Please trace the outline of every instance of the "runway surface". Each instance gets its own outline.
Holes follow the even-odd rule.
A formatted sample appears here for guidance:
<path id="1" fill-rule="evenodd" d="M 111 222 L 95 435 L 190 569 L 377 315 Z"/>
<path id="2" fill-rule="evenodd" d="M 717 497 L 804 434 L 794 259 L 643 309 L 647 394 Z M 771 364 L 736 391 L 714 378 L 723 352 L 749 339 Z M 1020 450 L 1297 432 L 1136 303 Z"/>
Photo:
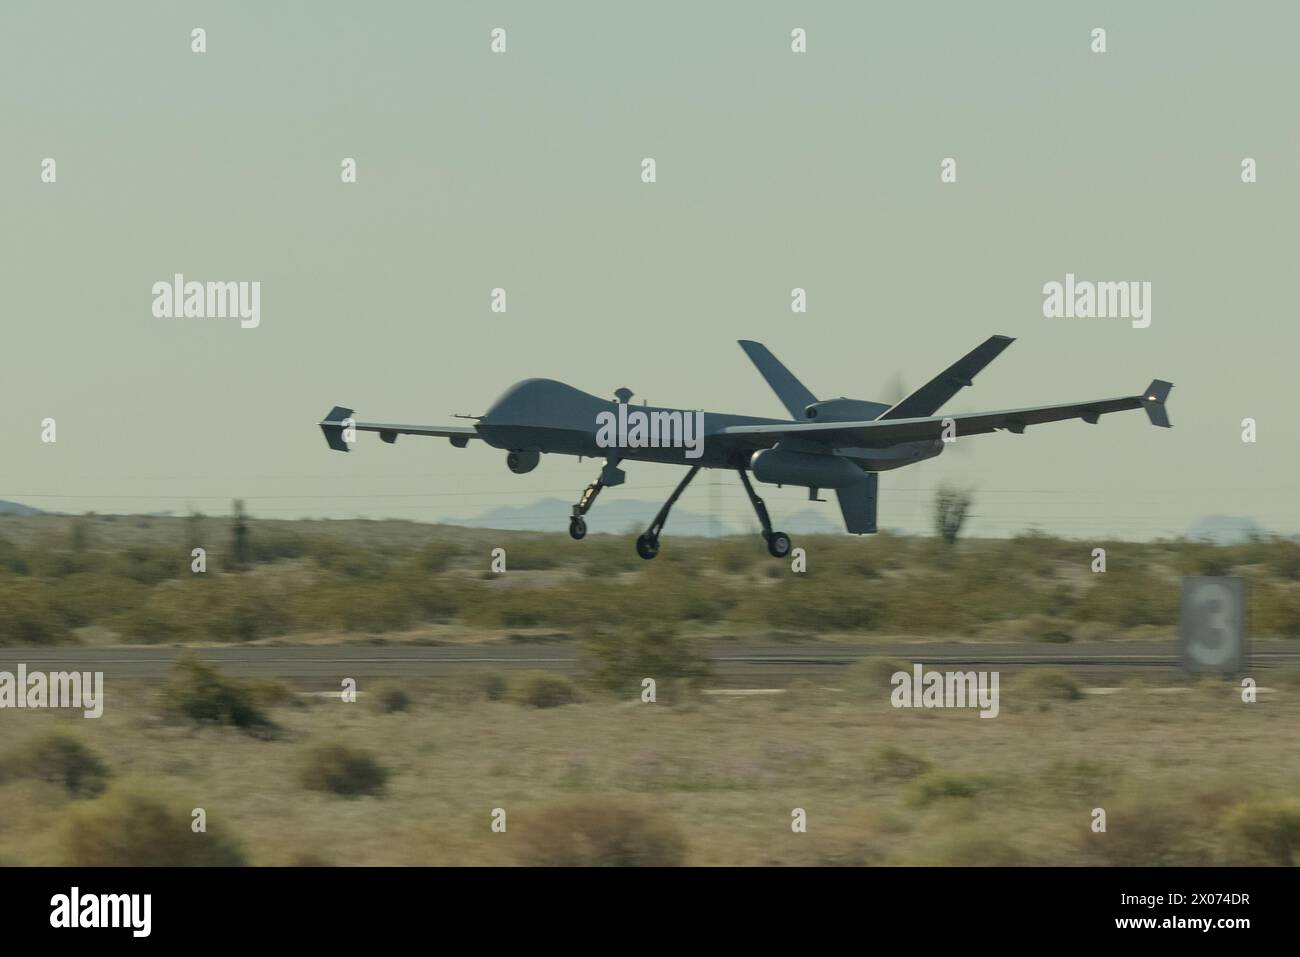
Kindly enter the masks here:
<path id="1" fill-rule="evenodd" d="M 162 678 L 186 649 L 219 665 L 227 674 L 295 679 L 307 684 L 332 686 L 342 677 L 444 677 L 480 670 L 540 670 L 576 674 L 582 667 L 581 647 L 571 640 L 536 642 L 505 641 L 488 644 L 401 645 L 391 643 L 314 645 L 223 645 L 189 649 L 173 646 L 0 648 L 0 671 L 15 672 L 20 662 L 30 671 L 102 671 L 107 678 L 148 680 Z M 801 678 L 831 678 L 844 667 L 868 656 L 885 657 L 944 670 L 968 668 L 1014 672 L 1025 668 L 1050 666 L 1121 681 L 1126 675 L 1183 677 L 1177 646 L 1172 642 L 1101 642 L 1073 645 L 895 641 L 850 644 L 813 641 L 778 644 L 715 642 L 706 646 L 720 685 L 739 687 L 771 687 Z M 1254 670 L 1300 665 L 1300 647 L 1272 642 L 1255 644 L 1249 663 Z"/>

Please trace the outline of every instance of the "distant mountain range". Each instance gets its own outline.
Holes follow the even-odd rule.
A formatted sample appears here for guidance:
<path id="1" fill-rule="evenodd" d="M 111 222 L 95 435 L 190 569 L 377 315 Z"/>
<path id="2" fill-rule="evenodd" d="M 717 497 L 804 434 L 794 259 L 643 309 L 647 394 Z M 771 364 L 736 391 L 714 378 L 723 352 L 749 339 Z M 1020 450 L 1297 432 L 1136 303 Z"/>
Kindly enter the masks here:
<path id="1" fill-rule="evenodd" d="M 526 531 L 567 531 L 572 503 L 558 498 L 544 498 L 524 506 L 498 506 L 471 518 L 442 518 L 441 523 L 465 527 Z M 619 534 L 645 530 L 663 503 L 602 498 L 586 517 L 590 532 Z M 757 519 L 750 515 L 743 524 L 737 522 L 734 509 L 729 511 L 731 521 L 702 512 L 674 508 L 665 527 L 668 533 L 706 537 L 757 533 Z M 1269 533 L 1251 517 L 1214 514 L 1197 519 L 1184 534 L 1185 539 L 1207 541 L 1222 545 L 1238 544 Z M 843 534 L 839 511 L 833 498 L 819 509 L 807 508 L 776 518 L 777 529 L 794 535 Z M 23 515 L 44 514 L 43 510 L 16 502 L 0 500 L 0 514 Z M 152 515 L 165 516 L 171 512 L 159 512 Z"/>
<path id="2" fill-rule="evenodd" d="M 567 531 L 572 503 L 556 498 L 548 498 L 523 506 L 499 506 L 472 518 L 443 519 L 445 523 L 466 527 L 532 531 Z M 622 534 L 631 529 L 643 530 L 652 521 L 662 504 L 657 502 L 621 500 L 599 500 L 586 517 L 589 532 Z M 686 535 L 708 536 L 744 534 L 759 528 L 755 517 L 750 525 L 740 527 L 710 515 L 674 507 L 666 526 L 666 532 L 676 531 Z M 832 504 L 827 514 L 807 508 L 780 518 L 778 530 L 794 534 L 817 534 L 842 532 L 837 508 Z"/>
<path id="3" fill-rule="evenodd" d="M 498 506 L 473 518 L 445 518 L 443 522 L 464 527 L 530 531 L 562 531 L 567 529 L 572 503 L 556 498 L 546 498 L 524 506 Z M 634 529 L 643 530 L 653 519 L 662 504 L 657 502 L 601 499 L 586 517 L 590 532 L 622 534 Z M 1190 540 L 1204 540 L 1223 545 L 1237 544 L 1267 533 L 1256 521 L 1248 517 L 1209 515 L 1195 521 L 1183 536 Z M 741 527 L 736 524 L 733 511 L 731 523 L 705 513 L 674 507 L 665 530 L 685 535 L 712 536 L 747 534 L 757 531 L 758 525 L 756 517 Z M 820 511 L 808 508 L 780 517 L 776 522 L 778 529 L 793 534 L 830 534 L 843 533 L 839 512 L 833 500 Z"/>

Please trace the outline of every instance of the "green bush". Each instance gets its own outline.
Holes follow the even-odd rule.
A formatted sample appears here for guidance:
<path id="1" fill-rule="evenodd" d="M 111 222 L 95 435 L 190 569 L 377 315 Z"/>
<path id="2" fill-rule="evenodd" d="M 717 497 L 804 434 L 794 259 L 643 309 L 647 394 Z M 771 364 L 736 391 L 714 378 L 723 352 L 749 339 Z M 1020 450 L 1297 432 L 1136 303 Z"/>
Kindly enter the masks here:
<path id="1" fill-rule="evenodd" d="M 311 746 L 303 754 L 299 770 L 299 782 L 308 789 L 325 791 L 345 797 L 381 794 L 389 776 L 389 771 L 367 752 L 340 742 L 327 742 Z"/>
<path id="2" fill-rule="evenodd" d="M 1017 698 L 1035 703 L 1041 706 L 1052 701 L 1074 701 L 1082 698 L 1083 692 L 1077 680 L 1066 671 L 1055 668 L 1031 668 L 1020 674 L 1014 681 L 1009 683 L 1008 693 Z"/>
<path id="3" fill-rule="evenodd" d="M 97 795 L 105 789 L 109 772 L 107 767 L 97 754 L 77 737 L 65 731 L 53 731 L 36 738 L 6 762 L 10 774 L 32 777 L 62 785 L 72 797 L 87 797 Z"/>
<path id="4" fill-rule="evenodd" d="M 399 686 L 391 684 L 381 684 L 372 692 L 374 705 L 381 713 L 393 713 L 407 711 L 412 703 L 410 694 Z"/>
<path id="5" fill-rule="evenodd" d="M 1006 867 L 1023 866 L 1026 862 L 1024 853 L 1017 845 L 1016 839 L 1000 831 L 991 832 L 984 825 L 970 825 L 951 832 L 942 833 L 936 841 L 922 852 L 921 859 L 931 866 L 958 867 Z"/>
<path id="6" fill-rule="evenodd" d="M 509 690 L 509 683 L 504 673 L 493 671 L 475 674 L 475 680 L 484 697 L 491 701 L 501 701 L 507 697 Z"/>
<path id="7" fill-rule="evenodd" d="M 1042 773 L 1043 783 L 1056 792 L 1068 796 L 1096 800 L 1110 793 L 1118 773 L 1110 766 L 1086 756 L 1054 759 Z"/>
<path id="8" fill-rule="evenodd" d="M 1300 589 L 1293 585 L 1265 584 L 1247 589 L 1248 618 L 1255 633 L 1293 639 L 1300 638 Z"/>
<path id="9" fill-rule="evenodd" d="M 923 756 L 906 751 L 894 745 L 883 745 L 875 750 L 868 758 L 866 765 L 868 774 L 872 779 L 886 781 L 909 781 L 929 771 L 932 764 Z"/>
<path id="10" fill-rule="evenodd" d="M 295 692 L 285 683 L 277 679 L 266 677 L 247 679 L 244 684 L 255 704 L 264 709 L 279 707 L 300 705 L 301 701 Z"/>
<path id="11" fill-rule="evenodd" d="M 1262 858 L 1272 864 L 1286 866 L 1300 865 L 1300 798 L 1285 798 L 1278 800 L 1265 800 L 1247 803 L 1233 808 L 1227 819 L 1228 830 Z"/>
<path id="12" fill-rule="evenodd" d="M 894 659 L 879 657 L 866 657 L 849 666 L 845 673 L 845 683 L 856 694 L 873 700 L 888 701 L 895 687 L 891 680 L 894 673 L 903 672 L 911 676 L 913 670 L 910 664 Z"/>
<path id="13" fill-rule="evenodd" d="M 588 639 L 585 649 L 594 682 L 612 692 L 629 695 L 640 694 L 643 679 L 652 678 L 661 689 L 676 686 L 699 687 L 712 673 L 712 664 L 696 642 L 681 635 L 674 627 L 657 628 L 598 633 Z"/>
<path id="14" fill-rule="evenodd" d="M 63 579 L 60 587 L 50 596 L 52 604 L 67 625 L 74 628 L 94 624 L 106 624 L 114 617 L 126 615 L 143 604 L 150 590 L 147 586 L 101 571 L 75 573 Z"/>
<path id="15" fill-rule="evenodd" d="M 986 775 L 963 772 L 932 770 L 917 778 L 904 794 L 905 803 L 922 808 L 942 799 L 965 799 L 974 797 L 987 789 L 991 782 Z"/>
<path id="16" fill-rule="evenodd" d="M 162 698 L 166 709 L 196 722 L 229 725 L 244 729 L 270 728 L 271 723 L 259 702 L 259 692 L 256 686 L 224 675 L 216 666 L 206 663 L 191 655 L 186 655 L 177 660 L 162 690 Z"/>
<path id="17" fill-rule="evenodd" d="M 568 867 L 611 866 L 616 867 L 651 866 L 679 866 L 686 860 L 686 840 L 673 822 L 661 812 L 637 802 L 620 799 L 588 798 L 536 809 L 517 835 L 519 861 L 528 866 Z"/>
<path id="18" fill-rule="evenodd" d="M 1214 862 L 1209 849 L 1213 835 L 1208 833 L 1199 810 L 1177 803 L 1168 798 L 1140 798 L 1099 805 L 1107 811 L 1106 832 L 1082 832 L 1078 840 L 1086 853 L 1100 863 L 1112 866 L 1204 866 Z"/>
<path id="19" fill-rule="evenodd" d="M 158 795 L 154 786 L 118 784 L 101 797 L 72 806 L 59 826 L 58 832 L 64 866 L 84 867 L 108 866 L 125 867 L 239 866 L 246 861 L 239 845 L 219 820 L 209 817 L 205 833 L 192 831 L 192 803 Z"/>
<path id="20" fill-rule="evenodd" d="M 571 679 L 563 675 L 541 672 L 519 672 L 512 675 L 509 684 L 509 697 L 514 702 L 528 707 L 543 708 L 555 707 L 573 703 L 578 700 L 577 688 Z"/>
<path id="21" fill-rule="evenodd" d="M 26 578 L 0 578 L 0 644 L 32 644 L 39 645 L 56 643 L 69 637 L 68 628 L 54 604 L 55 589 L 43 581 Z"/>

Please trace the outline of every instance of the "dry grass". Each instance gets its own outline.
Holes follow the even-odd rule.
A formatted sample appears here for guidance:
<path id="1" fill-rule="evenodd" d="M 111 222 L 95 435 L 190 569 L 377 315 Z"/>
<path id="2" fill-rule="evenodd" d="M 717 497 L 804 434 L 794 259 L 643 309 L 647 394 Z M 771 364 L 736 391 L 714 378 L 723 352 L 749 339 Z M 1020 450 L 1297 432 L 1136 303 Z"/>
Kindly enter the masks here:
<path id="1" fill-rule="evenodd" d="M 538 841 L 578 841 L 583 847 L 556 848 L 557 860 L 623 863 L 677 861 L 697 865 L 820 864 L 1281 863 L 1295 854 L 1297 812 L 1286 798 L 1300 789 L 1294 742 L 1300 735 L 1300 696 L 1281 690 L 1246 706 L 1228 684 L 1199 686 L 1178 695 L 1133 687 L 1116 694 L 1056 702 L 1050 711 L 1018 699 L 1009 681 L 998 719 L 982 721 L 975 711 L 893 710 L 883 696 L 821 689 L 792 701 L 785 696 L 707 698 L 679 707 L 589 697 L 566 707 L 538 709 L 477 695 L 412 695 L 412 708 L 391 713 L 327 698 L 271 710 L 281 734 L 264 741 L 228 727 L 162 720 L 163 703 L 149 687 L 111 684 L 104 717 L 95 721 L 50 712 L 8 712 L 4 720 L 10 745 L 19 750 L 55 731 L 73 731 L 104 763 L 114 779 L 167 781 L 166 820 L 184 822 L 198 806 L 252 864 L 510 864 L 538 860 Z M 114 797 L 76 798 L 60 782 L 22 775 L 0 782 L 0 864 L 64 863 L 71 848 L 95 846 L 98 862 L 115 853 L 114 815 L 84 810 Z M 349 798 L 303 788 L 296 774 L 302 756 L 326 741 L 362 749 L 390 772 L 381 793 Z M 1094 807 L 1108 809 L 1108 833 L 1090 831 Z M 807 811 L 808 833 L 791 833 L 792 809 Z M 492 832 L 492 811 L 507 810 L 507 832 Z M 624 831 L 642 835 L 640 843 L 619 843 Z"/>

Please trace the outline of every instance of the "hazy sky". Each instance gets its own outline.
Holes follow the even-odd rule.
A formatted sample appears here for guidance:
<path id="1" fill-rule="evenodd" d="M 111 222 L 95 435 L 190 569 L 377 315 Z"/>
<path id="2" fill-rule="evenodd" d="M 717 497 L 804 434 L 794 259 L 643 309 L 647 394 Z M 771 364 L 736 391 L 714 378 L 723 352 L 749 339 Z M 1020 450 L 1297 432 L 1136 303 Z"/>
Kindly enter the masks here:
<path id="1" fill-rule="evenodd" d="M 1171 430 L 1152 429 L 1140 412 L 969 439 L 967 451 L 881 476 L 881 525 L 923 528 L 934 483 L 952 478 L 977 488 L 976 532 L 998 534 L 1032 525 L 1076 536 L 1177 534 L 1205 513 L 1252 515 L 1271 531 L 1298 531 L 1296 407 L 1300 54 L 1297 3 L 476 3 L 67 3 L 6 0 L 0 13 L 0 269 L 6 301 L 0 345 L 0 497 L 60 511 L 225 511 L 240 496 L 257 516 L 462 517 L 547 496 L 576 499 L 595 466 L 550 456 L 529 476 L 509 474 L 501 451 L 406 437 L 391 447 L 365 435 L 349 456 L 330 452 L 315 424 L 334 403 L 356 408 L 360 419 L 442 423 L 454 412 L 479 413 L 513 380 L 545 375 L 603 396 L 624 385 L 654 404 L 777 416 L 782 409 L 734 341 L 763 340 L 820 397 L 888 398 L 896 375 L 913 388 L 994 332 L 1019 340 L 950 406 L 964 412 L 1135 394 L 1155 376 L 1172 380 Z M 153 317 L 151 285 L 178 272 L 193 280 L 261 281 L 261 325 Z M 1042 285 L 1069 272 L 1083 279 L 1152 282 L 1152 324 L 1042 317 Z M 682 505 L 742 520 L 749 508 L 734 476 L 711 473 Z M 680 471 L 642 463 L 611 496 L 661 500 Z M 801 490 L 763 491 L 775 516 L 804 507 Z M 959 164 L 956 184 L 939 183 L 939 162 L 950 155 Z M 808 290 L 808 314 L 790 312 L 791 288 Z M 357 158 L 358 183 L 340 183 L 342 158 Z M 1258 419 L 1259 442 L 1242 444 L 1241 419 Z M 489 311 L 491 288 L 507 289 L 508 312 Z M 489 52 L 491 28 L 507 30 L 507 53 Z M 790 52 L 792 28 L 807 29 L 808 53 Z M 1242 158 L 1258 160 L 1258 183 L 1241 183 Z M 208 52 L 191 53 L 191 28 L 206 28 Z M 1107 29 L 1107 53 L 1090 52 L 1092 28 Z M 641 158 L 657 160 L 657 183 L 641 183 Z M 57 419 L 57 443 L 39 441 L 44 417 Z M 41 183 L 43 158 L 57 160 L 57 183 Z"/>

